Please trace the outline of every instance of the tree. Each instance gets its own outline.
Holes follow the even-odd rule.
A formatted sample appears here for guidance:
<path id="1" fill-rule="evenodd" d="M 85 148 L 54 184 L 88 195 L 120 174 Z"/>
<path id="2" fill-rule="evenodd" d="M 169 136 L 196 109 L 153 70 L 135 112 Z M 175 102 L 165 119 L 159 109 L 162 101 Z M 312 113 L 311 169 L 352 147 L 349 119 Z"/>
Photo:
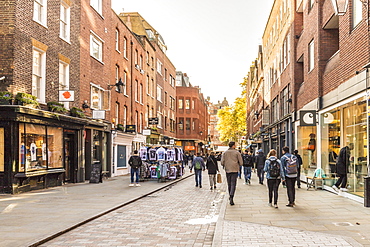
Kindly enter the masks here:
<path id="1" fill-rule="evenodd" d="M 231 141 L 235 141 L 237 144 L 238 142 L 241 147 L 242 143 L 242 137 L 246 135 L 246 98 L 241 96 L 240 98 L 236 98 L 234 103 L 232 106 L 228 106 L 221 109 L 217 113 L 219 120 L 217 124 L 217 128 L 220 134 L 220 141 L 224 142 L 225 144 Z"/>

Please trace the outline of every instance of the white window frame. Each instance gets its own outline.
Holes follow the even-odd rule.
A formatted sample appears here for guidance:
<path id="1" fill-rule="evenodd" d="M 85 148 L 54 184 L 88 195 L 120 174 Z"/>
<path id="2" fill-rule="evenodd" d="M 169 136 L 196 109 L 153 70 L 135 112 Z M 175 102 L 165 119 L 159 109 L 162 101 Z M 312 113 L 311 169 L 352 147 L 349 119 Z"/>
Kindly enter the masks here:
<path id="1" fill-rule="evenodd" d="M 140 104 L 143 104 L 143 84 L 141 83 L 139 83 L 139 92 L 140 92 L 139 96 L 139 100 Z"/>
<path id="2" fill-rule="evenodd" d="M 308 59 L 309 59 L 308 63 L 309 67 L 309 72 L 313 70 L 315 65 L 315 60 L 314 62 L 315 57 L 314 40 L 311 40 L 311 41 L 308 46 L 308 56 L 309 54 Z"/>
<path id="3" fill-rule="evenodd" d="M 95 84 L 91 83 L 90 84 L 90 93 L 91 97 L 90 101 L 91 103 L 90 108 L 93 110 L 109 110 L 110 100 L 110 92 L 109 90 L 105 90 L 101 87 Z M 96 92 L 94 92 L 95 90 L 93 89 L 96 89 Z M 106 101 L 103 100 L 106 98 Z"/>
<path id="4" fill-rule="evenodd" d="M 178 102 L 178 109 L 183 109 L 183 99 L 179 99 Z"/>
<path id="5" fill-rule="evenodd" d="M 34 47 L 33 50 L 33 54 L 32 58 L 33 58 L 32 64 L 33 62 L 32 71 L 32 95 L 36 96 L 39 103 L 45 103 L 45 94 L 46 88 L 45 90 L 46 64 L 46 52 L 41 50 Z M 35 57 L 36 53 L 38 55 L 38 59 L 36 61 Z"/>
<path id="6" fill-rule="evenodd" d="M 362 4 L 361 0 L 352 0 L 352 28 L 354 28 L 361 22 L 362 18 Z"/>
<path id="7" fill-rule="evenodd" d="M 116 125 L 119 124 L 119 119 L 120 121 L 119 117 L 119 114 L 120 104 L 117 102 L 116 101 L 115 108 L 115 123 Z"/>
<path id="8" fill-rule="evenodd" d="M 163 66 L 162 62 L 158 59 L 157 60 L 157 71 L 161 76 L 162 74 L 162 66 Z"/>
<path id="9" fill-rule="evenodd" d="M 47 0 L 34 0 L 33 19 L 36 22 L 46 27 L 47 27 Z"/>
<path id="10" fill-rule="evenodd" d="M 185 99 L 185 109 L 188 110 L 190 109 L 190 99 Z"/>
<path id="11" fill-rule="evenodd" d="M 146 89 L 146 93 L 149 97 L 150 93 L 150 79 L 149 75 L 147 75 L 146 80 L 147 87 Z"/>
<path id="12" fill-rule="evenodd" d="M 123 57 L 127 59 L 127 39 L 128 38 L 124 37 L 123 44 Z"/>
<path id="13" fill-rule="evenodd" d="M 123 76 L 123 84 L 124 82 L 123 89 L 123 94 L 128 97 L 127 92 L 127 71 L 124 71 Z"/>
<path id="14" fill-rule="evenodd" d="M 157 87 L 157 101 L 161 102 L 162 104 L 162 86 L 161 88 L 158 84 Z"/>
<path id="15" fill-rule="evenodd" d="M 90 0 L 90 6 L 94 8 L 101 16 L 102 14 L 102 0 Z"/>
<path id="16" fill-rule="evenodd" d="M 69 80 L 70 75 L 69 72 L 70 71 L 69 64 L 62 61 L 59 61 L 59 90 L 69 90 L 70 81 Z M 69 109 L 69 102 L 63 102 L 65 108 L 68 109 Z"/>
<path id="17" fill-rule="evenodd" d="M 103 62 L 103 46 L 104 42 L 101 38 L 91 31 L 90 36 L 90 56 L 91 56 L 101 62 Z M 94 45 L 94 44 L 98 46 L 96 48 Z"/>
<path id="18" fill-rule="evenodd" d="M 120 43 L 120 33 L 118 29 L 116 27 L 115 34 L 115 47 L 116 51 L 120 53 L 119 45 Z"/>
<path id="19" fill-rule="evenodd" d="M 139 86 L 139 81 L 137 80 L 135 80 L 135 90 L 136 88 L 135 93 L 135 101 L 138 102 L 139 102 L 139 93 L 140 95 L 139 89 L 140 91 Z"/>
<path id="20" fill-rule="evenodd" d="M 61 1 L 60 10 L 60 38 L 68 42 L 70 42 L 70 7 L 65 1 Z"/>

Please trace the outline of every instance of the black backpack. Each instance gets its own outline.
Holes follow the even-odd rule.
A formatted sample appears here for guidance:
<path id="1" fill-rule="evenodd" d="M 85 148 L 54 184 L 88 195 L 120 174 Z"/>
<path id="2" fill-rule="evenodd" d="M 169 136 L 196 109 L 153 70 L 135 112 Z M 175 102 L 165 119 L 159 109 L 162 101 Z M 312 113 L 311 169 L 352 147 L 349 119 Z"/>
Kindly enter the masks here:
<path id="1" fill-rule="evenodd" d="M 242 159 L 243 157 L 243 166 L 248 167 L 252 166 L 252 156 L 248 154 L 243 154 Z"/>
<path id="2" fill-rule="evenodd" d="M 269 171 L 270 177 L 273 178 L 278 178 L 280 175 L 280 164 L 276 161 L 278 160 L 270 160 Z"/>

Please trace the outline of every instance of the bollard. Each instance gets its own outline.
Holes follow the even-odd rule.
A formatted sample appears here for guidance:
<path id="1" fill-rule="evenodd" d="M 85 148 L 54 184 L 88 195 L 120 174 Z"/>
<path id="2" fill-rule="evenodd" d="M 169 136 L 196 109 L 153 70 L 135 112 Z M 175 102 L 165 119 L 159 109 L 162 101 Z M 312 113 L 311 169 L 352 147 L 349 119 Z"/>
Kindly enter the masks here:
<path id="1" fill-rule="evenodd" d="M 364 206 L 366 207 L 370 207 L 370 177 L 364 177 Z"/>

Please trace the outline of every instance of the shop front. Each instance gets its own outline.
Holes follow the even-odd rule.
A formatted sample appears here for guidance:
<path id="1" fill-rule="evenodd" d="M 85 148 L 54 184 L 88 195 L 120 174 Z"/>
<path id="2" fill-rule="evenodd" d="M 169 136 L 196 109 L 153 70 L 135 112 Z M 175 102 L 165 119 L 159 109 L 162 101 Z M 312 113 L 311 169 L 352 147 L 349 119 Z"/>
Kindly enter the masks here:
<path id="1" fill-rule="evenodd" d="M 84 181 L 86 172 L 85 165 L 85 161 L 86 155 L 81 152 L 84 148 L 84 137 L 86 137 L 85 126 L 91 126 L 94 124 L 90 120 L 19 106 L 0 106 L 0 193 L 18 193 L 62 185 L 64 183 L 75 183 Z"/>
<path id="2" fill-rule="evenodd" d="M 350 152 L 350 163 L 348 169 L 348 182 L 347 188 L 349 193 L 363 197 L 364 195 L 364 177 L 366 177 L 368 172 L 367 160 L 368 154 L 368 134 L 367 111 L 367 103 L 366 96 L 364 93 L 355 96 L 350 99 L 319 112 L 320 120 L 320 128 L 319 128 L 321 139 L 320 145 L 321 155 L 321 166 L 326 177 L 325 182 L 327 186 L 333 185 L 336 180 L 335 167 L 335 162 L 342 148 L 349 146 L 353 144 L 354 148 Z"/>

